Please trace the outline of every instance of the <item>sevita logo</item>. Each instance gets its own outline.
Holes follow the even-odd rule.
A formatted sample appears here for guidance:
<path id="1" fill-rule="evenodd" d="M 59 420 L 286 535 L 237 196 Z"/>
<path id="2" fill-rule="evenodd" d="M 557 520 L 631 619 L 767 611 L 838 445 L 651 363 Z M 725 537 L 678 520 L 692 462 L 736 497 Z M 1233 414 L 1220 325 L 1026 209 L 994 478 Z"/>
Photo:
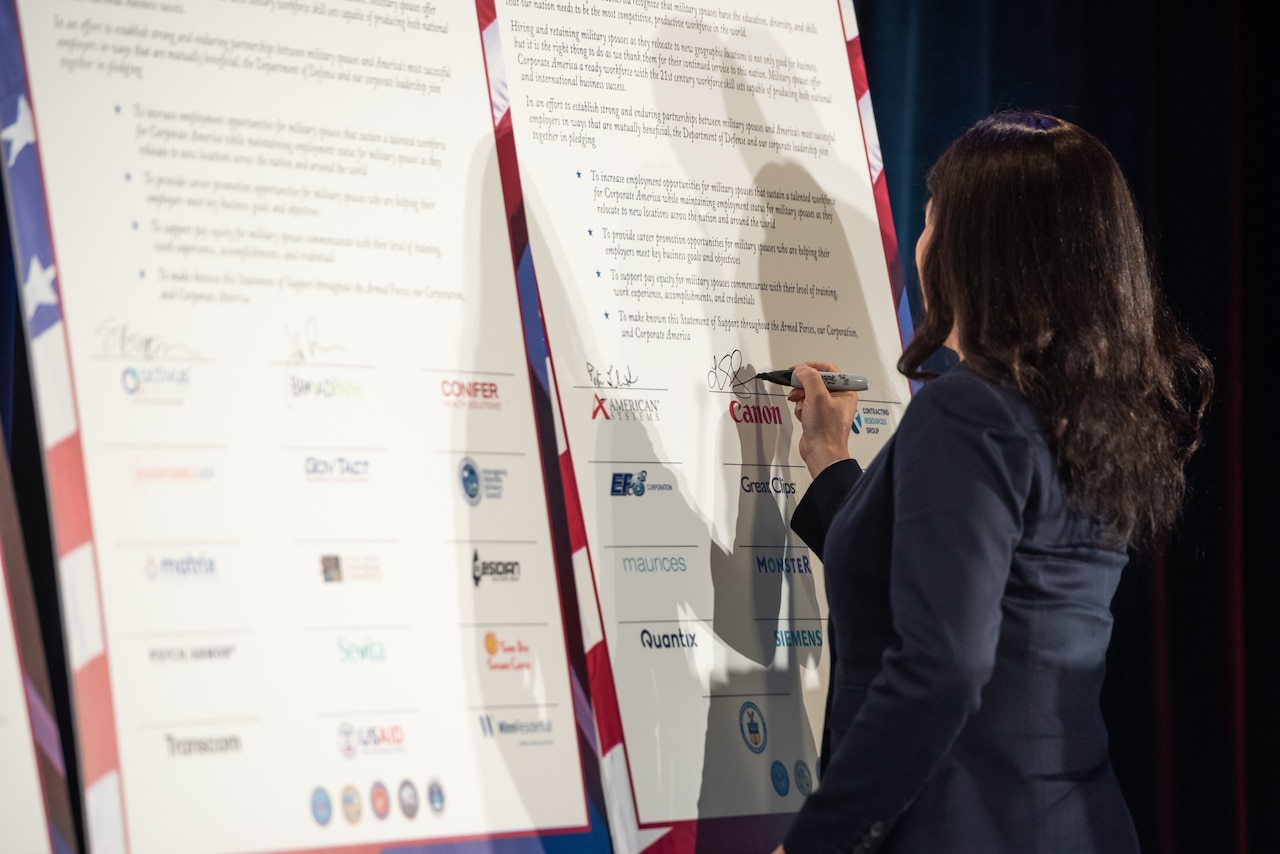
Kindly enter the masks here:
<path id="1" fill-rule="evenodd" d="M 341 636 L 337 639 L 339 659 L 340 663 L 386 662 L 387 658 L 386 646 L 383 642 L 372 639 L 365 639 L 357 641 Z"/>

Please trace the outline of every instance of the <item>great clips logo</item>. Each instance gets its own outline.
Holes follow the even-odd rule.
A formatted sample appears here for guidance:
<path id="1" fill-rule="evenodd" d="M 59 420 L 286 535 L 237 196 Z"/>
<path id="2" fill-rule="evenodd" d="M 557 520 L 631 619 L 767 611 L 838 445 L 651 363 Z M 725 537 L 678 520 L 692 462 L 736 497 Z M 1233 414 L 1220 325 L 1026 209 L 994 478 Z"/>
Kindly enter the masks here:
<path id="1" fill-rule="evenodd" d="M 498 383 L 489 381 L 446 379 L 440 383 L 440 394 L 447 406 L 458 408 L 497 410 L 501 409 L 503 404 Z"/>

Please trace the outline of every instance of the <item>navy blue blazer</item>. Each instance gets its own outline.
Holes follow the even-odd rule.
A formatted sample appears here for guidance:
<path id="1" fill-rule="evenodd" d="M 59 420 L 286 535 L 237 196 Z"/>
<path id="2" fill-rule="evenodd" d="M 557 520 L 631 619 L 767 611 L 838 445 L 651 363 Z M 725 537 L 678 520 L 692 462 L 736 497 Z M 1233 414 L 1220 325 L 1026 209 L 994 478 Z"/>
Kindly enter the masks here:
<path id="1" fill-rule="evenodd" d="M 836 655 L 827 718 L 829 753 L 822 758 L 820 784 L 807 799 L 784 843 L 787 854 L 855 851 L 997 854 L 1136 853 L 1137 835 L 1111 768 L 1099 697 L 1112 623 L 1109 606 L 1128 556 L 1121 545 L 1108 544 L 1100 523 L 1072 512 L 1036 413 L 1025 399 L 961 366 L 925 386 L 907 408 L 898 430 L 863 473 L 854 460 L 832 465 L 818 476 L 796 509 L 791 526 L 823 560 Z"/>

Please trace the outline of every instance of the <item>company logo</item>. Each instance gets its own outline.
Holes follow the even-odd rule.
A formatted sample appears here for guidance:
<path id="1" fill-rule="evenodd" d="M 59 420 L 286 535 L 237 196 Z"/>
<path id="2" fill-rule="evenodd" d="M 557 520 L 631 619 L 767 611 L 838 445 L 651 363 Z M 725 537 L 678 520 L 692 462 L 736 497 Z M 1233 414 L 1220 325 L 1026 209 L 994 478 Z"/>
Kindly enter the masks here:
<path id="1" fill-rule="evenodd" d="M 312 791 L 311 800 L 311 811 L 314 819 L 321 826 L 326 826 L 332 818 L 332 805 L 329 794 L 323 787 L 318 787 Z"/>
<path id="2" fill-rule="evenodd" d="M 692 648 L 697 646 L 697 640 L 696 633 L 680 631 L 667 633 L 656 633 L 646 629 L 642 629 L 639 636 L 641 646 L 650 649 Z"/>
<path id="3" fill-rule="evenodd" d="M 400 785 L 398 791 L 398 798 L 401 810 L 405 817 L 409 819 L 416 817 L 420 807 L 420 802 L 418 792 L 414 783 L 406 779 Z"/>
<path id="4" fill-rule="evenodd" d="M 472 575 L 475 586 L 479 586 L 483 578 L 488 577 L 498 581 L 519 581 L 521 569 L 519 561 L 485 561 L 481 559 L 477 549 L 473 552 Z"/>
<path id="5" fill-rule="evenodd" d="M 684 556 L 660 556 L 650 556 L 624 557 L 622 563 L 624 572 L 650 573 L 655 572 L 687 572 L 687 564 Z"/>
<path id="6" fill-rule="evenodd" d="M 144 463 L 134 459 L 131 466 L 131 472 L 134 482 L 139 484 L 160 483 L 177 483 L 212 482 L 215 477 L 215 469 L 211 466 L 176 463 Z"/>
<path id="7" fill-rule="evenodd" d="M 162 365 L 150 365 L 141 367 L 127 367 L 121 372 L 120 383 L 125 394 L 141 401 L 175 401 L 188 395 L 192 380 L 192 369 L 188 367 L 179 368 Z"/>
<path id="8" fill-rule="evenodd" d="M 796 483 L 776 476 L 768 480 L 754 480 L 744 475 L 740 482 L 743 493 L 767 493 L 790 495 L 796 493 Z"/>
<path id="9" fill-rule="evenodd" d="M 812 568 L 808 555 L 794 557 L 775 557 L 767 555 L 756 554 L 754 556 L 757 574 L 812 574 Z"/>
<path id="10" fill-rule="evenodd" d="M 177 738 L 170 734 L 166 734 L 165 738 L 169 755 L 187 757 L 242 752 L 242 745 L 240 737 L 236 735 L 221 735 L 191 738 Z"/>
<path id="11" fill-rule="evenodd" d="M 861 434 L 862 420 L 860 412 L 856 412 L 854 420 L 851 426 L 851 430 L 853 434 L 857 435 Z"/>
<path id="12" fill-rule="evenodd" d="M 381 561 L 377 556 L 343 556 L 335 554 L 320 555 L 320 563 L 323 581 L 327 583 L 337 583 L 345 581 L 370 581 L 382 579 Z"/>
<path id="13" fill-rule="evenodd" d="M 374 639 L 352 640 L 341 635 L 337 640 L 339 659 L 340 663 L 386 662 L 387 658 L 386 645 L 382 642 Z"/>
<path id="14" fill-rule="evenodd" d="M 397 724 L 378 726 L 356 726 L 348 722 L 340 724 L 338 732 L 338 745 L 341 753 L 348 758 L 353 758 L 359 754 L 365 754 L 397 752 L 403 749 L 405 741 L 404 728 Z"/>
<path id="15" fill-rule="evenodd" d="M 887 430 L 889 423 L 888 418 L 890 413 L 888 409 L 883 407 L 863 407 L 856 418 L 853 432 L 858 433 L 858 427 L 862 427 L 868 435 L 878 434 L 881 430 Z"/>
<path id="16" fill-rule="evenodd" d="M 657 399 L 632 397 L 621 397 L 614 395 L 605 398 L 593 393 L 592 420 L 602 419 L 608 421 L 639 422 L 660 422 L 659 402 Z"/>
<path id="17" fill-rule="evenodd" d="M 496 410 L 503 408 L 498 384 L 494 382 L 481 381 L 442 380 L 439 391 L 448 407 Z"/>
<path id="18" fill-rule="evenodd" d="M 766 424 L 779 425 L 783 423 L 783 417 L 780 407 L 776 405 L 745 404 L 736 399 L 731 399 L 728 409 L 732 420 L 737 423 Z"/>
<path id="19" fill-rule="evenodd" d="M 776 647 L 823 647 L 823 640 L 821 630 L 775 630 L 774 635 Z"/>
<path id="20" fill-rule="evenodd" d="M 504 469 L 481 468 L 471 457 L 464 457 L 460 463 L 458 473 L 464 499 L 472 506 L 478 505 L 482 499 L 502 499 L 508 470 Z"/>
<path id="21" fill-rule="evenodd" d="M 381 781 L 377 781 L 371 786 L 370 798 L 371 808 L 375 816 L 380 820 L 384 820 L 390 812 L 390 799 L 388 791 L 385 785 Z"/>
<path id="22" fill-rule="evenodd" d="M 484 638 L 484 648 L 487 666 L 490 671 L 505 671 L 526 670 L 532 667 L 531 647 L 518 638 L 514 641 L 500 638 L 495 632 L 489 631 Z"/>
<path id="23" fill-rule="evenodd" d="M 612 473 L 610 492 L 611 496 L 631 496 L 640 497 L 651 491 L 672 491 L 674 487 L 669 483 L 662 483 L 649 480 L 646 471 L 641 471 L 637 473 L 621 472 Z"/>
<path id="24" fill-rule="evenodd" d="M 793 769 L 793 775 L 797 792 L 803 796 L 808 796 L 812 790 L 812 778 L 806 763 L 802 760 L 797 760 Z"/>
<path id="25" fill-rule="evenodd" d="M 443 813 L 445 806 L 445 797 L 442 785 L 436 780 L 432 780 L 429 784 L 427 790 L 427 800 L 434 814 L 439 815 Z"/>
<path id="26" fill-rule="evenodd" d="M 515 737 L 521 746 L 539 746 L 551 744 L 552 723 L 548 720 L 502 719 L 494 720 L 492 715 L 479 715 L 479 722 L 482 736 L 487 739 L 499 737 Z"/>
<path id="27" fill-rule="evenodd" d="M 189 552 L 178 555 L 157 557 L 153 553 L 147 556 L 144 566 L 144 573 L 149 581 L 194 580 L 216 580 L 218 573 L 217 559 L 202 552 Z"/>
<path id="28" fill-rule="evenodd" d="M 775 760 L 772 764 L 770 770 L 771 781 L 775 790 L 779 796 L 785 797 L 790 792 L 790 784 L 789 775 L 786 766 L 780 761 Z"/>
<path id="29" fill-rule="evenodd" d="M 347 821 L 353 825 L 357 823 L 360 819 L 362 811 L 362 805 L 359 792 L 354 785 L 346 785 L 342 792 L 342 807 L 344 815 Z"/>
<path id="30" fill-rule="evenodd" d="M 767 729 L 765 719 L 759 707 L 752 702 L 748 701 L 741 704 L 739 716 L 740 732 L 745 743 L 749 750 L 756 754 L 763 753 L 767 744 Z"/>
<path id="31" fill-rule="evenodd" d="M 148 650 L 148 659 L 153 663 L 202 662 L 209 661 L 227 661 L 233 656 L 236 650 L 236 644 L 207 645 L 198 644 L 189 646 L 177 646 L 153 647 Z"/>
<path id="32" fill-rule="evenodd" d="M 368 481 L 371 463 L 368 459 L 349 458 L 341 456 L 329 459 L 307 456 L 304 462 L 305 479 L 309 482 L 363 483 Z"/>
<path id="33" fill-rule="evenodd" d="M 363 386 L 359 382 L 341 378 L 314 378 L 291 375 L 287 378 L 288 388 L 288 397 L 290 401 L 301 399 L 355 399 L 363 396 Z"/>

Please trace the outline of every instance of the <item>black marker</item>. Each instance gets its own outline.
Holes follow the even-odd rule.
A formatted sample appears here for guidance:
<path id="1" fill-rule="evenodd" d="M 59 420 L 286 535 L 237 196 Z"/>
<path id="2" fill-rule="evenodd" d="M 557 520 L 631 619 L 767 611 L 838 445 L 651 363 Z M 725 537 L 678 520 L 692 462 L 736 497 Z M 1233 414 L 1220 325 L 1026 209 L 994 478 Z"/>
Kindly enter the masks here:
<path id="1" fill-rule="evenodd" d="M 870 380 L 864 376 L 850 374 L 829 372 L 818 372 L 828 391 L 862 391 L 870 388 Z M 793 370 L 782 370 L 758 373 L 755 378 L 762 379 L 775 384 L 796 388 L 802 388 L 803 384 L 795 378 Z"/>

